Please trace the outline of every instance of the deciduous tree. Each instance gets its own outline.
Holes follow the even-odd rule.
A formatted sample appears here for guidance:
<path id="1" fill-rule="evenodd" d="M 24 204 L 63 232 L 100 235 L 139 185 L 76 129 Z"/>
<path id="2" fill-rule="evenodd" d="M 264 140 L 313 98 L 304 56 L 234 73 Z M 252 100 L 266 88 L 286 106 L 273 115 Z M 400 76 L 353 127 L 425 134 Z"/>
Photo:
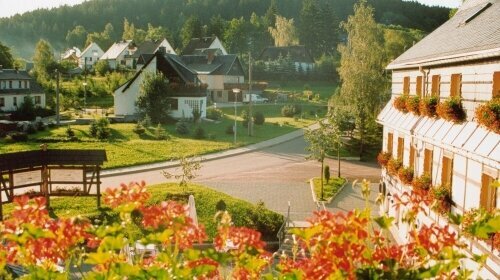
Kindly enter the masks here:
<path id="1" fill-rule="evenodd" d="M 4 45 L 0 42 L 0 65 L 2 65 L 4 69 L 5 68 L 13 68 L 14 60 L 14 59 L 12 56 L 10 48 Z"/>
<path id="2" fill-rule="evenodd" d="M 277 15 L 275 25 L 274 27 L 269 27 L 269 32 L 273 38 L 275 43 L 275 46 L 280 47 L 290 46 L 298 44 L 298 38 L 296 29 L 294 23 L 294 19 L 288 19 L 282 16 Z"/>
<path id="3" fill-rule="evenodd" d="M 170 90 L 167 78 L 161 73 L 147 73 L 141 85 L 139 96 L 136 103 L 139 113 L 142 117 L 149 116 L 154 123 L 164 123 L 168 119 L 169 111 L 169 101 L 171 97 L 169 96 Z"/>
<path id="4" fill-rule="evenodd" d="M 33 57 L 34 65 L 34 69 L 36 74 L 39 78 L 43 78 L 47 77 L 49 73 L 49 69 L 53 66 L 55 62 L 54 57 L 53 50 L 50 44 L 41 38 L 38 42 L 35 48 L 35 52 Z"/>
<path id="5" fill-rule="evenodd" d="M 77 25 L 74 29 L 67 32 L 66 38 L 66 42 L 68 47 L 72 47 L 75 46 L 79 48 L 83 48 L 85 45 L 86 40 L 87 36 L 87 32 L 85 28 L 81 25 Z"/>

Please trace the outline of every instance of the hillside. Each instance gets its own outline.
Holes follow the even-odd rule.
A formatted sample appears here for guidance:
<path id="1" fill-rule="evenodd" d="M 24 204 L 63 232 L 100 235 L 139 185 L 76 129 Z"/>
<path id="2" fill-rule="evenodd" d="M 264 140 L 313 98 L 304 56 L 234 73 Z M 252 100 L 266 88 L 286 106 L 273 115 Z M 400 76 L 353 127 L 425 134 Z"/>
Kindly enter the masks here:
<path id="1" fill-rule="evenodd" d="M 172 33 L 174 44 L 179 44 L 179 32 L 183 24 L 189 16 L 195 15 L 199 18 L 202 25 L 207 25 L 213 16 L 219 15 L 226 20 L 243 17 L 248 20 L 253 12 L 261 16 L 265 14 L 270 5 L 272 0 L 117 0 L 91 0 L 72 7 L 65 6 L 48 10 L 42 9 L 8 18 L 0 19 L 0 41 L 12 48 L 15 54 L 27 58 L 32 56 L 35 43 L 41 38 L 48 40 L 57 50 L 62 50 L 68 45 L 65 39 L 68 32 L 78 25 L 83 26 L 87 32 L 101 32 L 107 23 L 111 23 L 114 29 L 111 40 L 119 40 L 123 31 L 123 22 L 125 17 L 138 28 L 147 29 L 148 22 L 153 25 L 166 27 Z M 369 0 L 368 2 L 374 7 L 377 21 L 381 23 L 400 25 L 404 27 L 419 29 L 428 33 L 448 19 L 449 9 L 440 7 L 430 7 L 414 2 L 404 2 L 400 0 Z M 276 0 L 278 14 L 290 18 L 294 18 L 296 23 L 300 25 L 300 12 L 303 0 Z M 355 0 L 317 0 L 327 3 L 332 9 L 339 21 L 346 19 L 351 12 Z"/>

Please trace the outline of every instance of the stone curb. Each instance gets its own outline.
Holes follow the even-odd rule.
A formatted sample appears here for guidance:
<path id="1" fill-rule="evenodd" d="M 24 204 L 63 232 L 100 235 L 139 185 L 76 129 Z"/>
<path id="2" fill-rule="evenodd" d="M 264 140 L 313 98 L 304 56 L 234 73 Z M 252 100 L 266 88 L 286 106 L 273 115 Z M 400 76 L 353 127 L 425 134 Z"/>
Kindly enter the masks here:
<path id="1" fill-rule="evenodd" d="M 325 201 L 321 201 L 317 200 L 316 193 L 315 195 L 314 188 L 314 184 L 313 179 L 315 178 L 311 178 L 309 181 L 312 195 L 313 201 L 319 206 L 320 203 L 322 205 L 324 210 L 326 209 L 325 203 L 329 205 L 344 188 L 349 182 L 347 178 L 344 178 L 345 180 L 344 184 L 339 188 L 339 189 L 332 197 Z"/>

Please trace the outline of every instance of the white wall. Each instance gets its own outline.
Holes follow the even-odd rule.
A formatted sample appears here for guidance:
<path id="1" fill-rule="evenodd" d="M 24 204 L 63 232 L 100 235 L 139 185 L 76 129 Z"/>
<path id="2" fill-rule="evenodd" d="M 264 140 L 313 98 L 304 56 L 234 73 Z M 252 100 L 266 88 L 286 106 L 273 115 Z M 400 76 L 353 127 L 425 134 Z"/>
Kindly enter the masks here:
<path id="1" fill-rule="evenodd" d="M 40 104 L 35 104 L 35 106 L 38 106 L 44 108 L 46 105 L 46 99 L 45 94 L 0 94 L 0 98 L 4 99 L 5 106 L 1 107 L 0 106 L 0 110 L 5 111 L 15 111 L 24 101 L 24 97 L 29 95 L 32 99 L 33 103 L 35 102 L 35 97 L 40 97 Z M 14 106 L 14 98 L 17 98 L 17 106 Z"/>
<path id="2" fill-rule="evenodd" d="M 92 43 L 88 49 L 87 48 L 86 52 L 82 53 L 79 59 L 79 64 L 78 66 L 83 69 L 84 69 L 85 65 L 85 57 L 87 57 L 87 59 L 86 64 L 88 68 L 94 67 L 92 66 L 98 61 L 100 57 L 102 57 L 104 53 L 100 47 L 96 44 Z M 97 55 L 98 56 L 94 56 L 94 51 Z"/>
<path id="3" fill-rule="evenodd" d="M 222 44 L 222 43 L 216 36 L 216 38 L 210 46 L 210 48 L 217 48 L 221 50 L 223 55 L 227 55 L 228 53 Z"/>
<path id="4" fill-rule="evenodd" d="M 173 118 L 179 119 L 184 118 L 191 118 L 193 117 L 192 112 L 193 112 L 193 108 L 188 104 L 191 102 L 195 102 L 200 105 L 201 105 L 200 109 L 202 114 L 201 115 L 202 118 L 205 118 L 207 109 L 206 108 L 207 98 L 205 97 L 175 97 L 178 101 L 178 110 L 172 110 L 170 114 Z"/>

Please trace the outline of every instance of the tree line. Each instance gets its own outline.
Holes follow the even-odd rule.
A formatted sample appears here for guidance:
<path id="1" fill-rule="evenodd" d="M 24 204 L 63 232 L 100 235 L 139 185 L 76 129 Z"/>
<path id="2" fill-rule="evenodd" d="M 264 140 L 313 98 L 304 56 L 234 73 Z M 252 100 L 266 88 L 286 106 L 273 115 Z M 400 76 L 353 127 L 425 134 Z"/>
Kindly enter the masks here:
<path id="1" fill-rule="evenodd" d="M 28 58 L 32 55 L 35 44 L 41 38 L 46 39 L 57 49 L 63 49 L 79 42 L 85 44 L 88 38 L 102 39 L 106 45 L 121 39 L 125 30 L 124 19 L 128 21 L 129 27 L 133 26 L 139 38 L 145 38 L 148 34 L 167 34 L 175 47 L 181 49 L 187 40 L 185 33 L 189 30 L 196 31 L 193 35 L 205 34 L 222 36 L 226 28 L 232 30 L 226 37 L 231 48 L 235 48 L 245 43 L 238 40 L 242 31 L 247 35 L 253 31 L 245 29 L 254 26 L 253 32 L 258 33 L 276 25 L 272 14 L 278 14 L 289 20 L 293 19 L 297 29 L 297 35 L 301 43 L 315 41 L 314 48 L 315 56 L 336 48 L 324 43 L 332 41 L 327 37 L 343 38 L 320 30 L 338 29 L 339 23 L 347 19 L 348 15 L 352 14 L 355 0 L 317 0 L 313 1 L 291 0 L 193 0 L 189 1 L 175 0 L 93 0 L 72 7 L 64 6 L 48 10 L 42 9 L 8 18 L 0 19 L 0 32 L 4 44 L 16 50 L 16 54 Z M 376 21 L 385 24 L 393 24 L 429 32 L 433 30 L 448 18 L 449 9 L 441 7 L 428 7 L 415 2 L 409 2 L 398 0 L 371 0 L 367 3 L 374 7 Z M 271 38 L 254 38 L 262 45 L 270 43 Z"/>

